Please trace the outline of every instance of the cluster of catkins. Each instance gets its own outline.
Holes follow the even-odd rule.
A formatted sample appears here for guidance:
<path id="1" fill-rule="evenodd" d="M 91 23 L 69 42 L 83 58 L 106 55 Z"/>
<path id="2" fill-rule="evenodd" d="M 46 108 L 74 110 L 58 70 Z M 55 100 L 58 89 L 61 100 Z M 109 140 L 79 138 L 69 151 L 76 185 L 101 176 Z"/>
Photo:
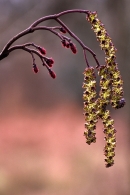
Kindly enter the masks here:
<path id="1" fill-rule="evenodd" d="M 85 125 L 85 129 L 84 135 L 86 138 L 86 143 L 90 144 L 96 142 L 96 124 L 99 118 L 102 119 L 104 127 L 105 141 L 104 153 L 105 157 L 106 167 L 110 167 L 114 164 L 114 160 L 116 143 L 116 131 L 114 127 L 114 120 L 111 118 L 109 110 L 107 110 L 107 104 L 111 104 L 112 107 L 117 109 L 122 107 L 125 105 L 125 101 L 123 97 L 123 81 L 120 75 L 120 71 L 118 69 L 118 65 L 116 62 L 116 49 L 112 42 L 112 41 L 106 30 L 101 22 L 97 17 L 97 12 L 88 12 L 87 16 L 87 20 L 91 23 L 93 32 L 95 32 L 97 40 L 99 41 L 101 49 L 104 51 L 106 56 L 105 59 L 106 64 L 104 65 L 98 66 L 94 69 L 93 67 L 89 67 L 85 69 L 84 74 L 83 90 L 84 89 L 83 95 L 84 107 Z M 95 69 L 97 70 L 100 77 L 100 89 L 99 96 L 96 100 L 97 95 L 96 92 L 96 82 Z"/>

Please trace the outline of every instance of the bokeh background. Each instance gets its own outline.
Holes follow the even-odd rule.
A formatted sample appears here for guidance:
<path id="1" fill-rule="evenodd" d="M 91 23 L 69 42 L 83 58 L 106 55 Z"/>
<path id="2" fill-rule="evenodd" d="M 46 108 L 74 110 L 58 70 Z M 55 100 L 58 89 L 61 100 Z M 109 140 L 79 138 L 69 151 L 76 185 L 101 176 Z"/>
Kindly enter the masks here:
<path id="1" fill-rule="evenodd" d="M 67 0 L 63 1 L 59 0 L 0 0 L 0 51 L 4 46 L 8 40 L 18 33 L 26 28 L 37 19 L 44 16 L 60 12 L 64 10 L 77 8 L 86 9 L 98 12 L 98 16 L 105 25 L 117 49 L 117 59 L 124 83 L 125 98 L 127 103 L 123 109 L 117 110 L 110 109 L 115 122 L 115 127 L 117 130 L 117 143 L 115 161 L 115 165 L 109 169 L 105 169 L 103 151 L 104 143 L 103 126 L 100 120 L 97 126 L 97 143 L 89 146 L 85 143 L 85 139 L 83 135 L 84 127 L 84 120 L 82 108 L 82 91 L 83 73 L 85 65 L 81 47 L 77 44 L 78 53 L 74 56 L 71 51 L 63 48 L 59 39 L 54 35 L 48 32 L 42 31 L 35 32 L 20 39 L 17 43 L 33 42 L 45 47 L 47 51 L 47 56 L 55 58 L 54 70 L 58 77 L 54 80 L 49 76 L 47 71 L 41 64 L 38 58 L 36 58 L 39 69 L 39 74 L 34 74 L 32 70 L 32 60 L 29 54 L 20 50 L 13 52 L 6 58 L 0 62 L 0 195 L 80 195 L 111 195 L 130 195 L 130 157 L 129 153 L 130 143 L 130 100 L 130 75 L 129 77 L 130 68 L 129 64 L 130 60 L 130 17 L 129 13 L 130 7 L 130 0 L 87 0 L 73 1 Z M 84 14 L 70 14 L 61 18 L 79 37 L 82 41 L 96 53 L 100 63 L 104 64 L 104 54 L 100 49 L 94 34 L 86 20 Z M 92 58 L 88 53 L 89 62 L 93 66 L 97 66 Z M 57 25 L 54 21 L 49 21 L 44 23 L 49 26 Z"/>

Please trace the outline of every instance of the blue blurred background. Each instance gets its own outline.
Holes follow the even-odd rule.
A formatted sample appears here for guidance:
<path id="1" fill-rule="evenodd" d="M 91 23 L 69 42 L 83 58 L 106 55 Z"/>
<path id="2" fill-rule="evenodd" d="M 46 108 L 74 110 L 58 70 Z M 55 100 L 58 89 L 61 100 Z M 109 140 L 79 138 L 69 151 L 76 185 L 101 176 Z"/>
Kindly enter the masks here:
<path id="1" fill-rule="evenodd" d="M 54 35 L 45 31 L 38 31 L 21 38 L 17 43 L 33 42 L 46 48 L 48 57 L 52 57 L 55 61 L 53 69 L 58 77 L 54 80 L 49 76 L 47 71 L 41 64 L 40 60 L 36 57 L 36 61 L 39 69 L 39 74 L 34 74 L 32 70 L 32 60 L 30 55 L 24 51 L 17 50 L 13 52 L 6 58 L 0 62 L 0 195 L 69 195 L 73 194 L 78 195 L 111 195 L 130 195 L 130 158 L 129 153 L 130 143 L 129 118 L 130 114 L 129 65 L 130 57 L 129 53 L 130 45 L 130 26 L 129 17 L 130 2 L 126 0 L 94 0 L 66 1 L 56 0 L 0 0 L 0 50 L 2 50 L 5 44 L 15 35 L 26 28 L 37 19 L 46 15 L 54 14 L 69 9 L 74 9 L 79 8 L 98 12 L 98 16 L 105 25 L 117 49 L 117 59 L 124 83 L 124 89 L 126 102 L 126 106 L 122 109 L 116 110 L 111 109 L 111 114 L 115 121 L 115 127 L 117 131 L 117 143 L 115 161 L 115 165 L 107 170 L 105 166 L 103 152 L 104 143 L 103 126 L 101 120 L 97 125 L 97 143 L 90 146 L 87 145 L 83 136 L 84 128 L 82 93 L 83 72 L 85 68 L 85 63 L 81 47 L 72 38 L 79 52 L 75 55 L 69 50 L 63 48 L 59 39 Z M 100 63 L 104 65 L 104 54 L 100 49 L 90 25 L 86 20 L 84 14 L 69 14 L 61 18 L 70 29 L 89 47 L 95 52 Z M 88 54 L 89 63 L 95 67 L 95 62 L 90 54 Z M 46 21 L 44 25 L 51 26 L 58 25 L 53 21 Z"/>

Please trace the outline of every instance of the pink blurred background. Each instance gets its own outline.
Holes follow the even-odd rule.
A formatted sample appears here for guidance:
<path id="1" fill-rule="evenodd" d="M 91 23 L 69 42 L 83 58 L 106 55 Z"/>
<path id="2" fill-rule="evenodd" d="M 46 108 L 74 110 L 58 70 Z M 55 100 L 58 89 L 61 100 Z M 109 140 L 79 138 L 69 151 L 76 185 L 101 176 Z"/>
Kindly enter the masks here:
<path id="1" fill-rule="evenodd" d="M 116 1 L 104 0 L 105 1 L 97 0 L 93 1 L 89 0 L 73 1 L 65 0 L 67 1 L 54 0 L 50 1 L 22 0 L 0 0 L 0 48 L 1 50 L 10 38 L 26 28 L 37 19 L 43 16 L 60 12 L 67 9 L 79 8 L 97 11 L 100 19 L 104 23 L 118 50 L 117 55 L 117 59 L 124 83 L 125 98 L 127 102 L 126 106 L 119 110 L 110 109 L 115 122 L 115 127 L 117 131 L 117 143 L 115 161 L 115 165 L 107 170 L 105 167 L 103 151 L 104 143 L 103 126 L 100 120 L 97 125 L 97 143 L 89 146 L 85 143 L 85 139 L 83 135 L 84 129 L 84 124 L 82 96 L 82 87 L 83 77 L 82 72 L 84 71 L 85 65 L 82 50 L 77 43 L 78 54 L 74 55 L 68 50 L 64 49 L 61 45 L 60 40 L 52 34 L 44 31 L 35 32 L 20 39 L 17 43 L 33 42 L 46 48 L 48 57 L 53 57 L 55 61 L 53 70 L 57 73 L 57 78 L 54 80 L 49 77 L 47 70 L 42 66 L 40 60 L 36 57 L 36 61 L 40 71 L 37 75 L 32 72 L 32 61 L 30 55 L 21 50 L 13 52 L 6 58 L 0 62 L 0 143 L 0 195 L 72 195 L 70 194 L 81 195 L 130 195 L 130 159 L 129 155 L 130 141 L 129 123 L 130 109 L 130 105 L 129 100 L 130 96 L 129 87 L 129 49 L 130 45 L 129 36 L 130 32 L 129 13 L 130 2 L 125 0 Z M 101 51 L 93 33 L 83 14 L 72 14 L 61 18 L 81 39 L 88 46 L 96 53 L 101 64 L 104 64 L 104 55 Z M 95 67 L 95 62 L 88 53 L 89 63 Z M 44 23 L 49 26 L 53 26 L 57 23 L 49 21 Z"/>

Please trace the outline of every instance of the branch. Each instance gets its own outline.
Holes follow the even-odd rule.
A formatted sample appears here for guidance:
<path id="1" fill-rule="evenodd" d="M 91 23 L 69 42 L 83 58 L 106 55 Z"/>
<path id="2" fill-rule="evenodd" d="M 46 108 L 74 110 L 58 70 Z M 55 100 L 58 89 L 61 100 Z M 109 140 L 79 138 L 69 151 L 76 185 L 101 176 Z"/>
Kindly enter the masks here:
<path id="1" fill-rule="evenodd" d="M 83 13 L 87 14 L 90 12 L 87 10 L 78 9 L 74 9 L 72 10 L 68 10 L 61 12 L 58 14 L 51 15 L 43 17 L 34 22 L 31 26 L 32 27 L 34 27 L 38 25 L 38 24 L 47 20 L 54 19 L 58 18 L 66 14 L 73 13 Z"/>
<path id="2" fill-rule="evenodd" d="M 74 46 L 71 42 L 71 39 L 67 37 L 62 35 L 62 34 L 57 32 L 56 30 L 60 30 L 62 32 L 64 29 L 68 31 L 66 32 L 72 37 L 80 44 L 83 49 L 83 51 L 85 59 L 87 66 L 89 66 L 89 64 L 86 57 L 85 50 L 89 51 L 93 56 L 96 62 L 98 67 L 100 66 L 100 65 L 96 57 L 96 54 L 89 48 L 72 32 L 72 31 L 58 18 L 66 14 L 73 13 L 83 13 L 88 14 L 89 12 L 88 10 L 74 9 L 75 10 L 70 10 L 64 11 L 58 14 L 51 15 L 43 17 L 37 20 L 29 27 L 12 38 L 5 46 L 0 54 L 0 60 L 1 60 L 8 56 L 10 52 L 17 48 L 18 50 L 18 47 L 17 46 L 10 49 L 9 49 L 14 42 L 20 38 L 30 33 L 32 33 L 37 30 L 47 30 L 59 37 L 62 41 L 67 40 L 69 44 L 71 43 L 71 49 L 73 52 L 74 53 L 76 52 L 76 48 L 74 48 Z M 40 23 L 51 19 L 53 19 L 57 21 L 61 26 L 52 27 L 40 26 L 36 26 Z M 22 45 L 21 45 L 21 47 L 23 46 L 23 49 L 25 45 Z"/>

